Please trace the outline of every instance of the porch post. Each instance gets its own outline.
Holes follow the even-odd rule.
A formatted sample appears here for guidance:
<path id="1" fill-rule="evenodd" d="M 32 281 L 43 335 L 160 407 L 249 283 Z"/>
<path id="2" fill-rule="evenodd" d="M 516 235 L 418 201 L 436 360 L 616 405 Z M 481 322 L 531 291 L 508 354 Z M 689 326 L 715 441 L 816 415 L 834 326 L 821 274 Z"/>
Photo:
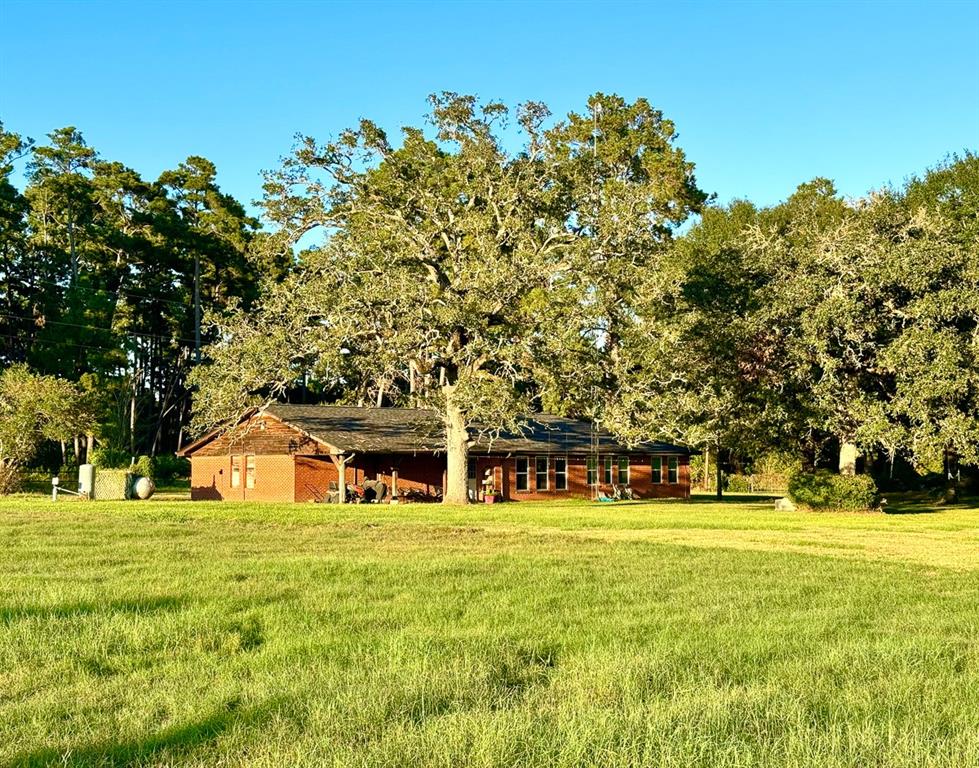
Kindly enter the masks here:
<path id="1" fill-rule="evenodd" d="M 342 504 L 346 503 L 346 492 L 345 469 L 350 460 L 354 458 L 355 454 L 345 455 L 339 455 L 330 454 L 331 459 L 338 471 L 338 483 L 339 503 Z"/>

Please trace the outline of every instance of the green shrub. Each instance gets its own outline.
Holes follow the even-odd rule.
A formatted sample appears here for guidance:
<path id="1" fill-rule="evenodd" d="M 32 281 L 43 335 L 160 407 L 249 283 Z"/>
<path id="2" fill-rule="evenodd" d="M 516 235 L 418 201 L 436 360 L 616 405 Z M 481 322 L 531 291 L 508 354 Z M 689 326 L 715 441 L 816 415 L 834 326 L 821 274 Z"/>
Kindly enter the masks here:
<path id="1" fill-rule="evenodd" d="M 15 463 L 0 462 L 0 495 L 10 494 L 18 491 L 21 487 L 23 479 L 23 474 L 19 465 Z"/>
<path id="2" fill-rule="evenodd" d="M 866 510 L 875 508 L 879 501 L 877 487 L 870 475 L 839 475 L 823 469 L 813 473 L 796 472 L 791 476 L 788 486 L 788 494 L 793 502 L 816 509 L 849 510 Z"/>
<path id="3" fill-rule="evenodd" d="M 102 447 L 92 449 L 89 454 L 89 462 L 98 468 L 109 469 L 122 469 L 130 466 L 130 456 L 126 451 L 109 447 Z"/>
<path id="4" fill-rule="evenodd" d="M 738 474 L 725 475 L 725 489 L 731 492 L 740 493 L 745 493 L 753 491 L 751 479 L 749 476 Z"/>
<path id="5" fill-rule="evenodd" d="M 786 485 L 791 474 L 801 471 L 801 461 L 798 456 L 789 453 L 771 452 L 761 456 L 751 465 L 751 474 L 755 476 L 763 475 L 780 476 L 783 480 Z"/>
<path id="6" fill-rule="evenodd" d="M 132 466 L 130 470 L 132 474 L 138 477 L 144 477 L 155 478 L 153 461 L 150 456 L 142 455 L 138 459 Z"/>
<path id="7" fill-rule="evenodd" d="M 177 478 L 185 478 L 190 476 L 190 460 L 170 454 L 164 454 L 154 457 L 153 462 L 153 468 L 154 474 L 150 477 L 159 482 L 169 482 Z"/>
<path id="8" fill-rule="evenodd" d="M 695 486 L 703 485 L 705 469 L 704 455 L 692 455 L 689 460 L 690 464 L 690 474 L 691 484 Z"/>

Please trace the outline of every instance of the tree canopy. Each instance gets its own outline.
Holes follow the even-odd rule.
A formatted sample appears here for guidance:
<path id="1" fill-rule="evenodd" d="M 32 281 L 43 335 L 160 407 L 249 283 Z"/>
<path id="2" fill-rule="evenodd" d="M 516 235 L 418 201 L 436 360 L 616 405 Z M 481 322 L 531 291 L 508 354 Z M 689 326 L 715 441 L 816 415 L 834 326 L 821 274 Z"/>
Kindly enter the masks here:
<path id="1" fill-rule="evenodd" d="M 691 167 L 672 146 L 673 128 L 643 101 L 629 106 L 620 99 L 598 95 L 590 102 L 591 120 L 577 114 L 549 129 L 542 127 L 549 114 L 541 104 L 524 104 L 512 114 L 504 105 L 448 93 L 431 98 L 430 135 L 418 127 L 404 127 L 400 146 L 393 145 L 383 130 L 368 120 L 324 146 L 307 136 L 266 184 L 265 212 L 277 228 L 273 237 L 278 248 L 295 249 L 314 229 L 326 230 L 326 236 L 313 247 L 302 250 L 290 280 L 269 289 L 262 311 L 219 320 L 223 340 L 209 350 L 217 368 L 235 373 L 215 379 L 203 368 L 193 378 L 208 406 L 197 413 L 203 425 L 226 418 L 258 389 L 274 397 L 306 370 L 353 396 L 378 403 L 407 401 L 438 409 L 445 421 L 448 470 L 447 501 L 466 501 L 467 454 L 471 431 L 519 427 L 519 419 L 541 401 L 556 403 L 567 397 L 568 351 L 578 350 L 580 365 L 616 354 L 619 319 L 632 288 L 626 269 L 640 258 L 637 248 L 659 247 L 704 196 L 693 185 Z M 500 134 L 514 115 L 524 141 L 517 151 L 507 151 Z M 291 328 L 271 345 L 262 330 L 274 326 Z M 253 340 L 249 355 L 239 355 L 241 339 Z"/>
<path id="2" fill-rule="evenodd" d="M 69 444 L 77 461 L 94 440 L 129 456 L 172 451 L 191 434 L 237 416 L 248 406 L 278 398 L 434 408 L 443 417 L 449 472 L 446 500 L 465 501 L 467 452 L 474 431 L 518 430 L 526 414 L 539 410 L 593 419 L 630 442 L 660 439 L 689 443 L 722 462 L 785 450 L 809 465 L 855 470 L 857 454 L 906 460 L 923 471 L 979 463 L 979 156 L 954 155 L 898 188 L 885 187 L 848 200 L 824 177 L 803 183 L 780 204 L 762 208 L 744 199 L 721 205 L 700 189 L 672 122 L 648 102 L 599 93 L 559 120 L 542 103 L 509 106 L 446 92 L 432 97 L 425 124 L 406 126 L 394 137 L 369 119 L 327 141 L 303 135 L 278 169 L 266 174 L 260 220 L 219 187 L 214 163 L 196 154 L 152 180 L 94 150 L 76 127 L 59 128 L 38 144 L 0 126 L 0 371 L 41 398 L 43 387 L 69 386 L 82 419 L 58 418 L 72 433 L 34 426 L 27 433 Z M 196 361 L 195 298 L 203 310 L 203 365 Z M 12 182 L 18 164 L 27 172 L 23 190 Z"/>
<path id="3" fill-rule="evenodd" d="M 251 261 L 250 245 L 259 226 L 240 203 L 218 189 L 214 164 L 196 155 L 150 182 L 122 163 L 103 159 L 74 126 L 53 131 L 45 144 L 30 141 L 0 128 L 0 368 L 25 363 L 37 372 L 77 382 L 97 392 L 101 409 L 92 435 L 110 449 L 132 455 L 173 451 L 187 434 L 191 404 L 186 379 L 195 345 L 194 312 L 195 262 L 200 268 L 201 301 L 205 309 L 248 304 L 256 298 L 260 275 L 275 266 Z M 24 163 L 27 183 L 22 193 L 10 180 L 18 162 Z M 74 448 L 75 459 L 83 459 L 85 439 Z"/>

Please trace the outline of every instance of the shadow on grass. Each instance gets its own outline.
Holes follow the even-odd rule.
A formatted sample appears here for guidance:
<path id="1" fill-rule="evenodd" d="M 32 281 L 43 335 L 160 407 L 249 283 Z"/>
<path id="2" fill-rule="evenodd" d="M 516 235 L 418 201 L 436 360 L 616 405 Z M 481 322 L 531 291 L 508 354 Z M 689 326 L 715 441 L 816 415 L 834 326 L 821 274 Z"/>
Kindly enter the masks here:
<path id="1" fill-rule="evenodd" d="M 501 652 L 494 660 L 488 676 L 488 684 L 495 695 L 494 708 L 510 707 L 529 690 L 547 683 L 558 663 L 558 649 L 549 646 L 535 647 L 518 645 L 504 647 Z"/>
<path id="2" fill-rule="evenodd" d="M 740 493 L 734 494 L 730 493 L 726 493 L 721 499 L 717 499 L 716 495 L 704 493 L 702 494 L 695 493 L 691 495 L 690 500 L 697 503 L 723 505 L 738 505 L 748 503 L 774 503 L 775 500 L 784 496 L 784 494 L 774 493 Z"/>
<path id="3" fill-rule="evenodd" d="M 957 510 L 974 509 L 979 505 L 979 499 L 975 498 L 963 499 L 955 503 L 945 503 L 927 494 L 919 493 L 901 493 L 899 494 L 884 494 L 887 500 L 884 510 L 886 514 L 901 515 L 932 514 Z"/>
<path id="4" fill-rule="evenodd" d="M 252 726 L 270 717 L 283 705 L 282 700 L 275 700 L 253 707 L 242 709 L 236 700 L 231 700 L 201 719 L 170 727 L 142 738 L 120 741 L 107 740 L 64 749 L 47 748 L 16 754 L 9 765 L 21 768 L 34 768 L 42 766 L 127 766 L 147 763 L 151 757 L 175 762 L 197 749 L 206 745 L 234 726 Z"/>
<path id="5" fill-rule="evenodd" d="M 162 597 L 148 597 L 129 600 L 99 601 L 81 601 L 50 605 L 32 605 L 12 607 L 0 606 L 0 624 L 23 618 L 50 618 L 61 619 L 100 613 L 145 614 L 177 610 L 186 606 L 189 601 L 184 597 L 164 596 Z"/>

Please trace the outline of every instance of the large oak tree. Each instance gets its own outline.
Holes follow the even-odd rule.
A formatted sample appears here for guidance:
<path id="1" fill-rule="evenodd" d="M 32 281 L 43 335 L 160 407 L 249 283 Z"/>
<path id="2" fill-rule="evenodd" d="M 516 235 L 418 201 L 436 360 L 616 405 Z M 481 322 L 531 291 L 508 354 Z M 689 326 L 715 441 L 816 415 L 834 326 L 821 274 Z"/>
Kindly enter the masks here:
<path id="1" fill-rule="evenodd" d="M 692 167 L 674 146 L 674 127 L 643 100 L 631 105 L 618 98 L 597 95 L 589 102 L 590 115 L 574 115 L 546 130 L 547 109 L 539 104 L 524 104 L 516 113 L 522 139 L 516 150 L 506 149 L 507 108 L 497 103 L 478 104 L 473 97 L 445 94 L 432 98 L 431 132 L 405 127 L 398 147 L 369 120 L 325 146 L 307 137 L 266 184 L 265 212 L 276 228 L 261 247 L 300 254 L 291 279 L 268 289 L 260 312 L 218 317 L 222 341 L 208 349 L 214 364 L 196 374 L 199 427 L 232 416 L 251 400 L 277 397 L 307 373 L 348 395 L 378 403 L 405 400 L 436 408 L 444 419 L 448 502 L 467 502 L 467 457 L 473 429 L 514 428 L 535 404 L 601 412 L 607 403 L 593 400 L 614 365 L 636 275 L 659 269 L 655 257 L 673 230 L 703 199 L 692 180 Z"/>

